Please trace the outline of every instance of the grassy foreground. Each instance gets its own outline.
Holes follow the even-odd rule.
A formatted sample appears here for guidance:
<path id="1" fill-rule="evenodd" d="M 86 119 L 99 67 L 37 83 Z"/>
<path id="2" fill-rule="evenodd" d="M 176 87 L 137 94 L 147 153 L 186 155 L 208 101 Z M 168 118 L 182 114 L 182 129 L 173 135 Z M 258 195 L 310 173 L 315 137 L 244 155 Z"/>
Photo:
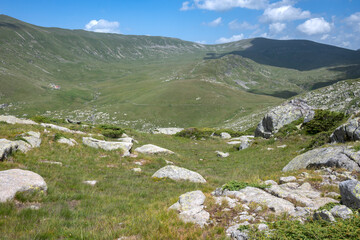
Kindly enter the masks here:
<path id="1" fill-rule="evenodd" d="M 0 163 L 0 170 L 19 168 L 30 170 L 39 174 L 47 181 L 48 189 L 46 194 L 37 193 L 33 195 L 19 194 L 16 201 L 0 204 L 0 239 L 116 239 L 126 235 L 130 239 L 225 239 L 225 225 L 209 226 L 203 229 L 193 225 L 181 222 L 174 211 L 167 211 L 168 207 L 175 203 L 180 195 L 188 191 L 202 190 L 207 196 L 217 187 L 232 180 L 252 182 L 269 179 L 276 179 L 282 175 L 281 170 L 311 139 L 306 136 L 295 135 L 279 141 L 257 139 L 251 148 L 240 151 L 235 150 L 222 139 L 195 140 L 173 136 L 153 135 L 130 130 L 126 132 L 140 142 L 133 147 L 149 143 L 170 149 L 177 154 L 170 156 L 148 156 L 140 155 L 136 158 L 122 157 L 119 151 L 106 151 L 94 149 L 81 144 L 81 135 L 61 134 L 75 139 L 79 144 L 73 148 L 53 141 L 56 131 L 52 130 L 48 133 L 43 133 L 43 128 L 36 126 L 12 125 L 0 123 L 0 138 L 14 139 L 18 134 L 32 130 L 41 132 L 42 145 L 24 154 L 17 152 L 6 161 Z M 171 180 L 152 181 L 151 175 L 166 164 L 165 160 L 173 161 L 176 165 L 198 172 L 208 180 L 206 184 L 196 184 L 188 182 L 175 182 Z M 142 159 L 146 161 L 141 173 L 135 173 L 131 169 L 139 166 L 133 163 Z M 230 151 L 229 158 L 217 158 L 215 151 Z M 38 202 L 42 207 L 38 210 L 33 210 L 25 207 Z M 95 186 L 89 186 L 82 182 L 86 180 L 99 180 Z M 62 166 L 41 162 L 45 160 L 61 162 Z M 276 147 L 287 143 L 287 148 Z M 273 148 L 272 152 L 266 149 Z"/>

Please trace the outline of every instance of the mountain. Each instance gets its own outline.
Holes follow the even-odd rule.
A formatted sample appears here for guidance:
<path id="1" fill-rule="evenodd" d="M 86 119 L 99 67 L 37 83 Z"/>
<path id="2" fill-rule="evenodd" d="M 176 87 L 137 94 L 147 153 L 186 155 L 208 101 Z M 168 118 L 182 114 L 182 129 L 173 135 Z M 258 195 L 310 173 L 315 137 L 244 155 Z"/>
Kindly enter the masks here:
<path id="1" fill-rule="evenodd" d="M 77 30 L 40 27 L 0 14 L 0 106 L 6 106 L 1 111 L 11 114 L 19 114 L 25 112 L 31 114 L 46 114 L 55 117 L 68 117 L 116 124 L 143 129 L 147 129 L 156 126 L 220 126 L 279 103 L 285 98 L 346 79 L 360 76 L 359 60 L 360 52 L 312 42 L 299 40 L 294 41 L 262 39 L 249 39 L 221 45 L 204 45 L 172 38 L 99 33 Z"/>

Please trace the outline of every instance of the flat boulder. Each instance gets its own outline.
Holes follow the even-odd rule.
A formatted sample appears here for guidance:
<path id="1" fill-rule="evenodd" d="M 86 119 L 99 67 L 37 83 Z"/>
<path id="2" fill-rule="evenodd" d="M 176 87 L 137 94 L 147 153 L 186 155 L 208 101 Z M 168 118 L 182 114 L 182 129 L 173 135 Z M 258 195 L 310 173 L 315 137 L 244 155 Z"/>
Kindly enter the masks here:
<path id="1" fill-rule="evenodd" d="M 167 149 L 151 144 L 146 144 L 148 145 L 144 145 L 135 149 L 135 152 L 139 153 L 148 154 L 173 154 L 175 153 Z"/>
<path id="2" fill-rule="evenodd" d="M 63 137 L 61 137 L 57 142 L 59 143 L 66 144 L 70 146 L 74 146 L 78 144 L 79 143 L 75 142 L 77 141 L 71 138 L 70 139 Z"/>
<path id="3" fill-rule="evenodd" d="M 130 155 L 130 151 L 133 145 L 132 143 L 126 142 L 116 142 L 101 140 L 96 139 L 89 137 L 83 137 L 82 142 L 83 140 L 83 144 L 87 145 L 87 146 L 95 148 L 99 148 L 108 151 L 121 149 L 123 151 L 123 155 L 125 156 L 129 156 Z"/>
<path id="4" fill-rule="evenodd" d="M 182 180 L 186 180 L 197 183 L 205 183 L 206 181 L 200 174 L 190 170 L 184 168 L 171 165 L 169 165 L 160 169 L 156 172 L 154 173 L 152 177 L 155 178 L 169 178 L 176 181 Z"/>
<path id="5" fill-rule="evenodd" d="M 68 129 L 68 128 L 56 125 L 54 124 L 42 123 L 40 124 L 42 127 L 49 128 L 65 132 L 69 133 L 78 134 L 87 134 L 81 131 L 77 131 Z"/>
<path id="6" fill-rule="evenodd" d="M 331 142 L 343 143 L 349 141 L 355 141 L 360 140 L 360 116 L 356 118 L 350 119 L 344 124 L 339 127 L 331 134 L 330 138 Z"/>
<path id="7" fill-rule="evenodd" d="M 344 168 L 350 171 L 360 171 L 360 153 L 346 147 L 340 146 L 336 146 L 332 147 L 318 148 L 309 151 L 296 157 L 287 164 L 283 169 L 284 172 L 302 169 L 311 168 L 317 168 L 322 166 L 331 167 Z"/>
<path id="8" fill-rule="evenodd" d="M 185 129 L 183 128 L 158 128 L 154 130 L 153 129 L 152 133 L 157 134 L 173 135 L 174 135 L 179 132 L 180 132 Z"/>
<path id="9" fill-rule="evenodd" d="M 313 111 L 312 107 L 308 105 L 305 101 L 299 99 L 295 99 L 276 107 L 267 113 L 258 125 L 255 131 L 255 137 L 270 138 L 273 134 L 278 132 L 281 127 L 290 123 L 303 117 L 305 118 L 309 115 L 313 115 Z"/>
<path id="10" fill-rule="evenodd" d="M 5 122 L 9 124 L 23 124 L 34 125 L 38 125 L 37 123 L 31 120 L 27 119 L 21 119 L 14 116 L 6 115 L 0 115 L 0 122 Z"/>
<path id="11" fill-rule="evenodd" d="M 46 191 L 47 187 L 46 183 L 42 177 L 36 173 L 30 171 L 18 169 L 12 169 L 10 170 L 0 171 L 0 202 L 5 202 L 13 199 L 17 192 L 21 192 L 34 190 L 34 189 L 38 190 L 42 190 Z"/>
<path id="12" fill-rule="evenodd" d="M 19 150 L 25 153 L 33 148 L 39 147 L 41 144 L 41 139 L 40 134 L 41 133 L 37 132 L 30 131 L 26 133 L 20 135 L 21 138 L 25 140 L 26 141 L 19 140 L 15 142 L 18 144 L 18 150 Z"/>
<path id="13" fill-rule="evenodd" d="M 204 203 L 206 198 L 202 191 L 199 190 L 186 193 L 180 196 L 178 202 L 172 205 L 169 209 L 177 210 L 179 213 L 179 217 L 185 222 L 192 222 L 201 226 L 202 227 L 207 224 L 208 221 L 210 217 L 210 214 L 206 211 L 204 209 Z"/>
<path id="14" fill-rule="evenodd" d="M 360 208 L 360 182 L 355 180 L 348 180 L 340 183 L 339 186 L 341 197 L 341 203 L 349 208 L 358 209 Z"/>

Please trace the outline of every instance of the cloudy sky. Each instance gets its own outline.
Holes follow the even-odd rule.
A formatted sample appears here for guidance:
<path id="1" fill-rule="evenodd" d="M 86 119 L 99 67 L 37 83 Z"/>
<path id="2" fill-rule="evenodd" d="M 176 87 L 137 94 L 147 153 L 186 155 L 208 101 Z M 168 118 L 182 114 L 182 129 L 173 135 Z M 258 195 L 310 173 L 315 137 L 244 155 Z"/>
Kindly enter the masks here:
<path id="1" fill-rule="evenodd" d="M 276 39 L 307 39 L 353 49 L 360 49 L 360 0 L 105 0 L 99 1 L 87 0 L 0 0 L 0 13 L 8 15 L 33 24 L 48 27 L 56 27 L 72 29 L 82 29 L 90 31 L 127 34 L 175 37 L 185 40 L 207 44 L 224 43 L 248 38 L 261 37 Z"/>

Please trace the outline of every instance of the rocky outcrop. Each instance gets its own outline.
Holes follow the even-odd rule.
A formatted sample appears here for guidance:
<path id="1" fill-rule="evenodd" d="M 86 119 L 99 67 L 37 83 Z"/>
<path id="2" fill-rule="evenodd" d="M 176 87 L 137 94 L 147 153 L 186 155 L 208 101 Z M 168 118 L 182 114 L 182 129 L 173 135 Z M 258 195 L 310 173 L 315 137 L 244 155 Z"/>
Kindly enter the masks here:
<path id="1" fill-rule="evenodd" d="M 103 149 L 107 151 L 115 150 L 119 149 L 122 150 L 123 154 L 123 156 L 128 156 L 130 155 L 130 151 L 133 145 L 132 143 L 124 142 L 114 142 L 102 140 L 95 139 L 90 137 L 83 137 L 83 144 L 87 145 L 87 146 L 95 148 L 99 148 Z"/>
<path id="2" fill-rule="evenodd" d="M 329 167 L 333 167 L 344 168 L 350 171 L 360 171 L 360 153 L 346 147 L 340 146 L 334 147 L 329 147 L 314 149 L 298 156 L 289 162 L 283 169 L 284 172 L 289 171 L 308 168 L 325 166 Z"/>
<path id="3" fill-rule="evenodd" d="M 360 119 L 359 117 L 357 118 L 349 119 L 346 123 L 336 129 L 330 136 L 331 142 L 335 142 L 342 143 L 349 141 L 355 141 L 360 140 Z"/>
<path id="4" fill-rule="evenodd" d="M 12 153 L 16 151 L 18 147 L 18 144 L 16 142 L 7 140 L 8 139 L 0 139 L 0 161 L 2 161 L 6 158 Z"/>
<path id="5" fill-rule="evenodd" d="M 37 147 L 39 147 L 41 143 L 40 133 L 31 131 L 26 133 L 19 135 L 20 140 L 12 141 L 5 139 L 0 139 L 0 161 L 4 160 L 7 156 L 14 152 L 18 150 L 25 153 L 31 149 Z"/>
<path id="6" fill-rule="evenodd" d="M 330 222 L 334 222 L 336 221 L 333 215 L 327 210 L 322 210 L 320 211 L 316 211 L 313 216 L 314 219 L 317 220 L 324 220 Z"/>
<path id="7" fill-rule="evenodd" d="M 77 144 L 76 140 L 75 140 L 71 138 L 70 139 L 63 137 L 61 137 L 57 142 L 59 143 L 66 144 L 70 146 L 73 146 L 77 145 Z"/>
<path id="8" fill-rule="evenodd" d="M 207 224 L 208 221 L 210 217 L 210 214 L 206 211 L 204 209 L 204 203 L 206 198 L 204 194 L 199 190 L 195 191 L 194 191 L 186 193 L 180 196 L 178 202 L 172 205 L 169 209 L 177 210 L 179 213 L 179 217 L 185 222 L 192 222 L 201 226 L 202 227 Z"/>
<path id="9" fill-rule="evenodd" d="M 169 165 L 160 169 L 156 172 L 154 173 L 152 177 L 155 178 L 169 178 L 176 181 L 182 180 L 186 180 L 197 183 L 205 183 L 206 181 L 200 174 L 190 170 L 183 168 L 171 165 Z"/>
<path id="10" fill-rule="evenodd" d="M 37 123 L 31 120 L 27 119 L 20 119 L 14 116 L 6 115 L 0 115 L 0 122 L 5 122 L 9 124 L 24 124 L 33 125 L 37 125 Z"/>
<path id="11" fill-rule="evenodd" d="M 335 205 L 330 211 L 331 214 L 335 217 L 337 217 L 343 219 L 348 219 L 352 217 L 353 215 L 353 211 L 344 205 Z"/>
<path id="12" fill-rule="evenodd" d="M 254 136 L 250 135 L 246 135 L 239 137 L 230 139 L 230 142 L 229 140 L 228 144 L 233 145 L 239 145 L 239 150 L 242 150 L 247 148 L 251 146 Z"/>
<path id="13" fill-rule="evenodd" d="M 4 202 L 12 200 L 17 192 L 21 192 L 35 190 L 42 190 L 46 191 L 47 187 L 46 183 L 43 178 L 39 175 L 33 172 L 25 170 L 17 169 L 12 169 L 10 170 L 0 171 L 0 202 Z"/>
<path id="14" fill-rule="evenodd" d="M 157 134 L 173 135 L 175 135 L 177 133 L 182 131 L 183 130 L 185 129 L 181 128 L 158 128 L 154 130 L 153 129 L 152 133 Z"/>
<path id="15" fill-rule="evenodd" d="M 257 127 L 255 131 L 255 136 L 258 137 L 270 138 L 274 133 L 278 132 L 281 127 L 294 121 L 313 113 L 313 109 L 302 100 L 296 99 L 281 105 L 273 109 L 265 115 L 265 116 L 260 122 Z"/>
<path id="16" fill-rule="evenodd" d="M 358 209 L 360 208 L 360 182 L 359 182 L 355 180 L 346 180 L 348 181 L 341 182 L 339 185 L 341 197 L 341 203 L 349 208 Z"/>
<path id="17" fill-rule="evenodd" d="M 57 125 L 45 123 L 41 123 L 40 125 L 46 128 L 50 128 L 61 131 L 69 133 L 78 134 L 84 134 L 82 135 L 87 134 L 81 131 L 77 131 L 68 129 L 69 128 L 59 126 Z"/>
<path id="18" fill-rule="evenodd" d="M 163 148 L 160 147 L 152 144 L 146 144 L 148 145 L 144 145 L 135 149 L 135 152 L 139 153 L 148 154 L 173 154 L 175 153 L 167 149 Z"/>

